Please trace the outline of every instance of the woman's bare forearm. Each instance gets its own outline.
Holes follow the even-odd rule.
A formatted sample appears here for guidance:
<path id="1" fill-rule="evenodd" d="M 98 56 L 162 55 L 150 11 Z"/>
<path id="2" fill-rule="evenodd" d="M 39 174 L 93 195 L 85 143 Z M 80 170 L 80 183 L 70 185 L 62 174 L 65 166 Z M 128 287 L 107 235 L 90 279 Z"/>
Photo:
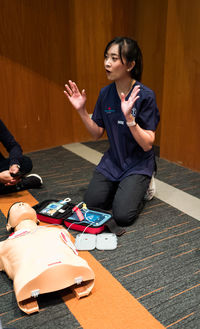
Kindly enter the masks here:
<path id="1" fill-rule="evenodd" d="M 85 126 L 91 135 L 96 141 L 98 139 L 103 136 L 104 130 L 102 127 L 100 127 L 92 120 L 85 107 L 79 111 L 78 112 Z"/>

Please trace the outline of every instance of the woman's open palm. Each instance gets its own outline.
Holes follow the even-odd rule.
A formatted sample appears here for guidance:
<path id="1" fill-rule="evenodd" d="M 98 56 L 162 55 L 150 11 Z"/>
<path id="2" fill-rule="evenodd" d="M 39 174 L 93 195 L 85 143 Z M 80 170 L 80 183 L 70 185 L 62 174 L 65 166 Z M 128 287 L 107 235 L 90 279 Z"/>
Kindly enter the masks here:
<path id="1" fill-rule="evenodd" d="M 66 90 L 64 92 L 75 109 L 79 111 L 80 110 L 85 106 L 86 100 L 86 95 L 85 90 L 82 90 L 81 94 L 75 82 L 71 82 L 73 81 L 69 80 L 69 85 L 65 84 L 65 86 Z"/>
<path id="2" fill-rule="evenodd" d="M 139 98 L 138 94 L 140 90 L 140 86 L 138 85 L 134 87 L 128 100 L 126 102 L 124 93 L 121 94 L 121 108 L 123 112 L 125 117 L 132 113 L 131 112 L 131 111 L 134 105 L 136 100 Z"/>

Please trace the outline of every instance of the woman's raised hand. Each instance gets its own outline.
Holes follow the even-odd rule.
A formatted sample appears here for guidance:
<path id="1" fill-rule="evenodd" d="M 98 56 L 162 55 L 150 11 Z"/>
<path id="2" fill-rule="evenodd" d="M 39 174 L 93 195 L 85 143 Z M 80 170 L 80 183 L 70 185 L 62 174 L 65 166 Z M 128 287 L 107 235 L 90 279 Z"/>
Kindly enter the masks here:
<path id="1" fill-rule="evenodd" d="M 66 84 L 65 85 L 66 90 L 64 92 L 75 109 L 79 111 L 79 110 L 83 109 L 86 103 L 86 94 L 85 90 L 82 90 L 81 94 L 75 82 L 73 82 L 70 80 L 69 79 L 69 84 L 70 85 Z"/>
<path id="2" fill-rule="evenodd" d="M 124 93 L 121 93 L 121 108 L 123 112 L 125 117 L 129 116 L 134 105 L 136 100 L 140 97 L 139 96 L 138 94 L 140 90 L 140 86 L 138 85 L 134 87 L 128 100 L 126 102 Z"/>

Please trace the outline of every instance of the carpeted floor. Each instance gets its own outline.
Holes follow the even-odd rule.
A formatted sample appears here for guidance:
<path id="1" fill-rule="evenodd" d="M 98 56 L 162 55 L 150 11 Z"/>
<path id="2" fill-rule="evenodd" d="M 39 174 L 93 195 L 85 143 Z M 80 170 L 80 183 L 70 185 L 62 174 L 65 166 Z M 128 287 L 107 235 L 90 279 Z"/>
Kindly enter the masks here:
<path id="1" fill-rule="evenodd" d="M 154 199 L 147 203 L 143 211 L 134 224 L 126 229 L 126 233 L 118 239 L 118 248 L 111 251 L 100 251 L 96 249 L 90 252 L 121 284 L 128 292 L 132 295 L 166 328 L 181 329 L 200 329 L 200 222 L 158 199 Z M 52 198 L 61 199 L 69 197 L 75 202 L 81 202 L 95 166 L 87 161 L 60 146 L 52 149 L 29 153 L 34 163 L 34 172 L 42 176 L 45 185 L 40 189 L 30 190 L 31 194 L 39 201 Z M 81 328 L 80 324 L 66 307 L 57 293 L 53 293 L 49 296 L 40 296 L 39 300 L 41 312 L 28 317 L 18 309 L 13 291 L 12 283 L 7 277 L 5 273 L 0 273 L 0 319 L 4 327 L 11 328 Z M 157 178 L 162 181 L 188 193 L 200 199 L 200 174 L 187 169 L 162 159 L 157 158 L 158 167 Z M 107 141 L 83 143 L 102 153 L 107 149 L 108 145 Z M 4 240 L 8 236 L 5 229 L 5 217 L 1 212 L 0 217 L 0 241 Z M 69 231 L 75 236 L 77 232 Z M 123 329 L 127 328 L 125 323 Z M 112 323 L 109 329 L 113 328 Z"/>

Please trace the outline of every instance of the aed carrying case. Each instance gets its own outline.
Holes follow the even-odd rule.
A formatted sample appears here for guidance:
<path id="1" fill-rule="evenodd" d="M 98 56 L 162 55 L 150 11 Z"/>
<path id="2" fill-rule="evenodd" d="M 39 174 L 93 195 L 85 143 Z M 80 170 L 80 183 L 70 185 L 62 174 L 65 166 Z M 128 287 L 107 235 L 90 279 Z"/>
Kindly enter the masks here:
<path id="1" fill-rule="evenodd" d="M 79 231 L 84 231 L 85 233 L 96 234 L 100 233 L 105 230 L 106 224 L 111 218 L 113 216 L 108 212 L 95 208 L 89 208 L 83 207 L 77 211 L 73 211 L 71 215 L 66 219 L 64 219 L 64 225 L 70 229 L 76 230 Z M 76 205 L 75 208 L 76 210 Z"/>
<path id="2" fill-rule="evenodd" d="M 81 202 L 77 205 L 71 202 L 71 198 L 67 198 L 63 200 L 57 200 L 53 199 L 45 200 L 39 203 L 33 207 L 36 211 L 37 217 L 40 221 L 52 224 L 57 224 L 61 225 L 63 224 L 69 229 L 83 232 L 92 234 L 96 234 L 100 233 L 104 231 L 106 227 L 112 232 L 119 236 L 126 232 L 125 230 L 116 224 L 110 212 L 96 208 L 87 208 L 85 203 Z"/>
<path id="3" fill-rule="evenodd" d="M 63 224 L 63 220 L 67 218 L 71 215 L 72 215 L 72 210 L 75 205 L 69 201 L 67 200 L 69 199 L 61 200 L 49 199 L 41 202 L 34 206 L 33 207 L 37 213 L 37 217 L 40 221 L 52 224 Z"/>

